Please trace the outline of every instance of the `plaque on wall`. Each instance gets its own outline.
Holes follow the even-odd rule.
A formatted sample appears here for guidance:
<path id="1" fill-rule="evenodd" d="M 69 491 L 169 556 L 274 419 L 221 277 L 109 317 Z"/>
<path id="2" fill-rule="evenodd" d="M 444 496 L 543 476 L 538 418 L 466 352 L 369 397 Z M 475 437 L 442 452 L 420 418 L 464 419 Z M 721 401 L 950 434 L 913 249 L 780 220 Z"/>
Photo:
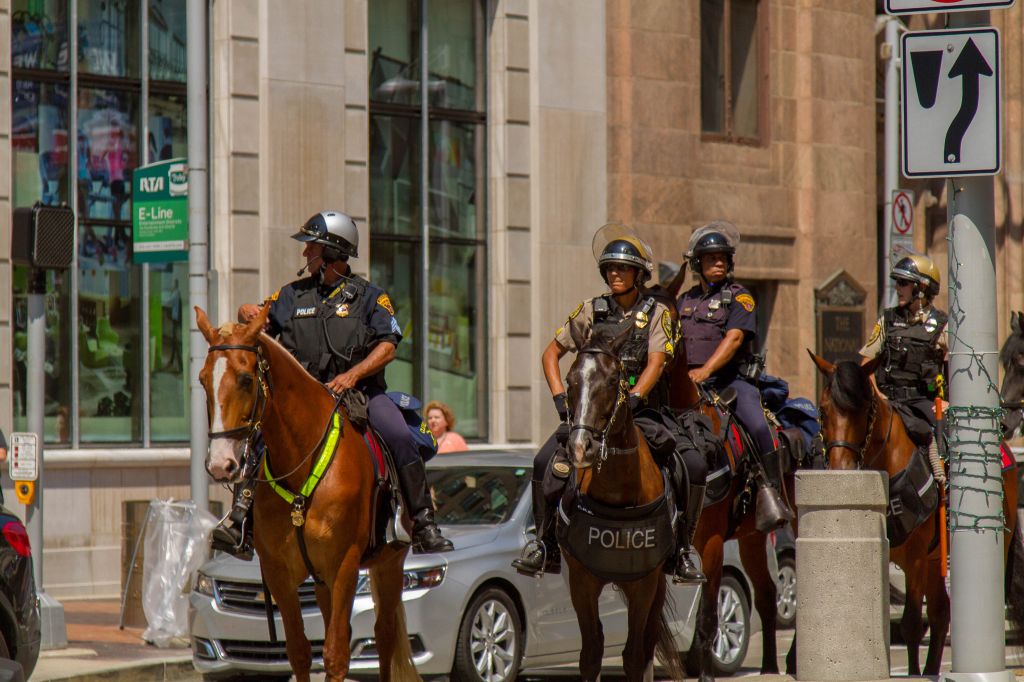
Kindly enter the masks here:
<path id="1" fill-rule="evenodd" d="M 860 361 L 859 351 L 864 342 L 864 304 L 867 292 L 849 273 L 841 269 L 828 278 L 824 283 L 815 290 L 817 354 L 832 363 L 844 360 Z"/>

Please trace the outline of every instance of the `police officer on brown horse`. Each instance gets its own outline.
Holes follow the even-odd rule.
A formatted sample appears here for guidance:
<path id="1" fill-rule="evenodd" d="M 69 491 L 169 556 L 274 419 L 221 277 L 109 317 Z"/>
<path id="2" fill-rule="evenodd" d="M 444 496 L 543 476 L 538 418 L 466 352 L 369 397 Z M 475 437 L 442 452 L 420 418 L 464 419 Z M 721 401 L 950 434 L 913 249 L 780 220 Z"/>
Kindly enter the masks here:
<path id="1" fill-rule="evenodd" d="M 267 333 L 275 338 L 313 375 L 337 395 L 354 389 L 366 396 L 368 421 L 387 444 L 396 466 L 398 482 L 413 524 L 412 545 L 416 552 L 441 552 L 453 549 L 452 543 L 443 537 L 434 520 L 432 502 L 426 483 L 424 463 L 407 424 L 398 407 L 387 394 L 384 367 L 394 359 L 396 347 L 402 337 L 389 296 L 384 290 L 353 273 L 347 260 L 358 255 L 358 231 L 352 218 L 339 211 L 323 211 L 312 216 L 292 238 L 304 244 L 303 256 L 309 275 L 283 287 L 271 297 Z M 232 513 L 213 531 L 213 548 L 244 556 L 251 553 L 248 538 L 252 528 L 243 528 L 252 502 L 253 481 L 244 481 L 237 486 Z M 249 303 L 239 308 L 239 321 L 250 321 L 259 313 L 260 307 Z"/>
<path id="2" fill-rule="evenodd" d="M 778 492 L 781 481 L 780 453 L 765 415 L 758 388 L 745 376 L 759 369 L 750 351 L 757 337 L 756 304 L 752 295 L 745 287 L 733 281 L 734 258 L 740 234 L 730 222 L 717 221 L 698 229 L 692 236 L 686 257 L 692 270 L 699 275 L 699 283 L 682 295 L 677 304 L 682 337 L 685 341 L 691 379 L 721 392 L 729 386 L 736 392 L 735 414 L 753 440 L 758 453 L 750 461 L 754 467 L 754 480 L 758 488 L 755 522 L 758 530 L 764 532 L 780 527 L 794 516 Z"/>
<path id="3" fill-rule="evenodd" d="M 933 299 L 940 291 L 940 273 L 932 260 L 924 255 L 911 253 L 899 259 L 891 270 L 890 277 L 895 281 L 898 305 L 885 309 L 877 322 L 867 344 L 860 351 L 863 365 L 881 355 L 883 359 L 871 380 L 899 411 L 911 438 L 917 445 L 928 450 L 934 476 L 941 484 L 947 479 L 934 437 L 936 422 L 934 403 L 936 397 L 941 397 L 943 369 L 947 351 L 947 314 L 931 304 Z"/>
<path id="4" fill-rule="evenodd" d="M 627 324 L 632 326 L 632 333 L 620 352 L 620 361 L 630 386 L 629 399 L 635 422 L 649 443 L 661 443 L 660 452 L 652 452 L 661 463 L 668 457 L 679 457 L 688 477 L 689 489 L 676 490 L 676 503 L 683 506 L 682 523 L 677 523 L 676 538 L 679 549 L 672 568 L 674 582 L 704 583 L 704 576 L 691 559 L 689 549 L 703 502 L 708 467 L 703 455 L 691 449 L 676 454 L 674 438 L 652 413 L 664 405 L 668 395 L 662 369 L 674 353 L 675 328 L 669 309 L 642 293 L 642 287 L 654 271 L 650 248 L 634 235 L 624 234 L 608 241 L 598 256 L 599 271 L 610 289 L 609 293 L 580 303 L 546 348 L 542 357 L 543 370 L 562 424 L 544 444 L 535 459 L 532 491 L 537 540 L 528 544 L 512 565 L 523 574 L 560 573 L 560 553 L 555 536 L 557 503 L 572 468 L 565 454 L 564 446 L 569 430 L 567 399 L 558 360 L 568 352 L 578 352 L 573 338 L 589 338 L 594 330 L 603 327 L 618 329 Z"/>

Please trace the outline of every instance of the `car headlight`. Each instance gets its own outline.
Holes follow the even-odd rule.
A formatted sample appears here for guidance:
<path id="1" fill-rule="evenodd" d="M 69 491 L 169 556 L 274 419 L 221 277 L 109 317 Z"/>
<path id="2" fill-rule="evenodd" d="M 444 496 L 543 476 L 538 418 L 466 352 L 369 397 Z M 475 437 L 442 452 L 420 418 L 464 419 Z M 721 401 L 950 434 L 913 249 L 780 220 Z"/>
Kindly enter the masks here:
<path id="1" fill-rule="evenodd" d="M 403 576 L 403 590 L 429 589 L 440 585 L 444 578 L 446 570 L 445 566 L 406 570 Z M 357 586 L 356 595 L 370 595 L 371 591 L 369 574 L 365 571 L 360 571 Z"/>
<path id="2" fill-rule="evenodd" d="M 211 597 L 215 597 L 215 584 L 213 579 L 202 572 L 198 572 L 196 578 L 193 590 L 197 593 Z"/>

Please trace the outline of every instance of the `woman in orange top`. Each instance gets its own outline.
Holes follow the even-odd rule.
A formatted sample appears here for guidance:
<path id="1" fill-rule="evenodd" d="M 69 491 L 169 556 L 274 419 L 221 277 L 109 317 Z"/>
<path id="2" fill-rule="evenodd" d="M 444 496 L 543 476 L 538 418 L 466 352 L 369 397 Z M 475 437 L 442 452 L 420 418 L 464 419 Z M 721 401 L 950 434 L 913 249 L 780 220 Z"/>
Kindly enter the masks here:
<path id="1" fill-rule="evenodd" d="M 465 451 L 469 449 L 462 436 L 452 430 L 456 421 L 450 406 L 438 401 L 430 401 L 426 407 L 425 412 L 428 427 L 438 444 L 438 454 Z"/>

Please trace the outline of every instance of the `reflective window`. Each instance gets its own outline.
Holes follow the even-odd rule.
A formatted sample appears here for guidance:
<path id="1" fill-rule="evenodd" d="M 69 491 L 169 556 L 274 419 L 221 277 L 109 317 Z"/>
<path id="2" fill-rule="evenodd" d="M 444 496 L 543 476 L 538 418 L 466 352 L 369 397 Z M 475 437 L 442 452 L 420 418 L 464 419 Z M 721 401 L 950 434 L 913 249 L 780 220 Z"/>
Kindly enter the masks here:
<path id="1" fill-rule="evenodd" d="M 138 96 L 131 92 L 107 89 L 81 89 L 79 93 L 78 126 L 78 146 L 79 162 L 78 181 L 80 218 L 130 220 L 131 172 L 138 163 L 137 138 Z"/>
<path id="2" fill-rule="evenodd" d="M 190 406 L 190 387 L 184 371 L 188 361 L 188 320 L 184 317 L 188 296 L 188 263 L 150 264 L 148 313 L 150 340 L 149 344 L 150 408 L 151 437 L 153 441 L 187 441 L 190 435 L 188 417 Z"/>
<path id="3" fill-rule="evenodd" d="M 67 71 L 69 67 L 68 54 L 68 8 L 66 0 L 14 0 L 11 7 L 11 64 L 13 68 Z"/>
<path id="4" fill-rule="evenodd" d="M 186 47 L 186 0 L 148 0 L 149 8 L 149 77 L 155 80 L 185 82 L 187 58 Z"/>
<path id="5" fill-rule="evenodd" d="M 381 0 L 370 3 L 369 16 L 371 55 L 369 75 L 371 93 L 370 170 L 371 279 L 390 292 L 404 336 L 387 371 L 388 386 L 445 402 L 454 409 L 462 433 L 470 437 L 487 437 L 485 350 L 486 232 L 485 118 L 483 112 L 483 4 L 478 0 L 430 0 L 428 7 L 429 100 L 428 167 L 422 168 L 421 76 L 419 67 L 421 6 L 417 0 Z M 420 310 L 423 205 L 425 198 L 430 229 L 428 293 L 428 310 Z M 419 332 L 424 315 L 427 323 L 429 368 L 423 387 Z M 425 181 L 428 195 L 423 198 L 420 185 Z"/>
<path id="6" fill-rule="evenodd" d="M 763 71 L 766 67 L 758 57 L 762 47 L 760 14 L 765 11 L 760 0 L 701 0 L 701 99 L 702 131 L 731 139 L 756 142 L 760 135 L 761 97 L 766 75 Z"/>
<path id="7" fill-rule="evenodd" d="M 140 61 L 139 46 L 140 26 L 139 21 L 140 3 L 135 0 L 78 0 L 78 17 L 79 29 L 78 60 L 80 72 L 105 76 L 138 78 Z"/>
<path id="8" fill-rule="evenodd" d="M 68 121 L 69 107 L 67 85 L 16 81 L 12 85 L 13 94 L 12 113 L 12 157 L 14 206 L 30 206 L 38 201 L 48 204 L 67 202 L 69 197 L 68 170 L 69 158 L 68 135 Z"/>
<path id="9" fill-rule="evenodd" d="M 153 162 L 175 158 L 187 157 L 187 122 L 186 97 L 177 95 L 153 95 L 149 97 L 148 160 Z"/>

